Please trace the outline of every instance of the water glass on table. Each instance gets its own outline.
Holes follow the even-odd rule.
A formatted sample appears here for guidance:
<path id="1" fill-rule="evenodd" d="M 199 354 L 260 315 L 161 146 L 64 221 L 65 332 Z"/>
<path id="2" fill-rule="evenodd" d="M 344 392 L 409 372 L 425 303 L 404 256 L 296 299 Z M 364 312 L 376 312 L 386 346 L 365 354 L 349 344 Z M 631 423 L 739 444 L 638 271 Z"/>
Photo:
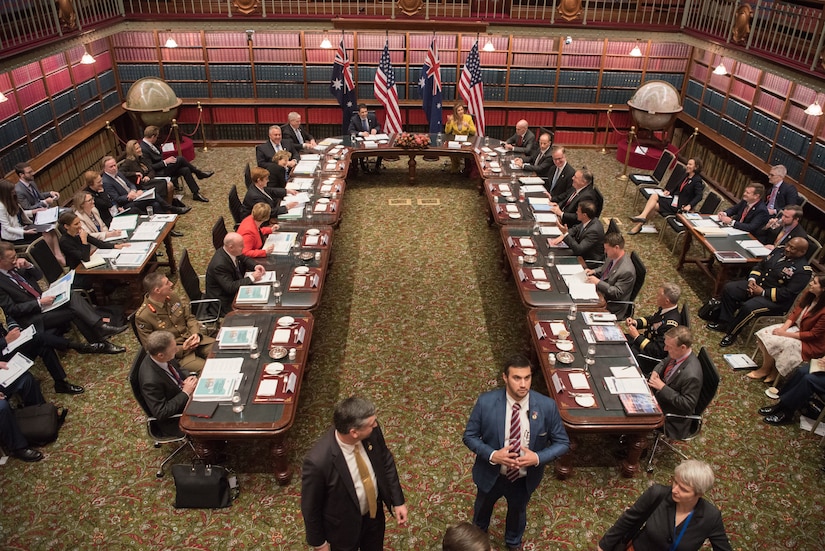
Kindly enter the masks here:
<path id="1" fill-rule="evenodd" d="M 153 217 L 154 213 L 153 207 L 151 206 L 147 206 L 146 209 L 147 217 L 151 219 Z"/>

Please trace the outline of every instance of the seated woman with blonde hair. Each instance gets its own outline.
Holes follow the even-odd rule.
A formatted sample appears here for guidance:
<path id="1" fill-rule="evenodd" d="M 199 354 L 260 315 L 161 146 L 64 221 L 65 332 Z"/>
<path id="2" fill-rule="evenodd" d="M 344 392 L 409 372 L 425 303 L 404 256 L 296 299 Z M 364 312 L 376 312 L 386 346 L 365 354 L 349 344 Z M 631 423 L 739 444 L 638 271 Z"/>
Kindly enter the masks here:
<path id="1" fill-rule="evenodd" d="M 74 212 L 81 221 L 82 226 L 88 235 L 100 240 L 104 240 L 117 237 L 127 237 L 121 230 L 109 230 L 107 226 L 103 221 L 99 212 L 94 203 L 94 199 L 89 192 L 81 190 L 76 193 L 73 197 L 72 206 Z M 103 178 L 97 173 L 97 178 Z"/>
<path id="2" fill-rule="evenodd" d="M 243 255 L 253 258 L 266 257 L 275 247 L 271 244 L 264 246 L 265 237 L 278 228 L 277 224 L 273 226 L 264 226 L 262 225 L 270 220 L 271 212 L 271 207 L 262 201 L 253 206 L 252 213 L 243 220 L 237 229 L 237 233 L 242 236 L 244 244 Z"/>
<path id="3" fill-rule="evenodd" d="M 457 102 L 453 108 L 453 114 L 448 115 L 447 122 L 445 126 L 445 133 L 456 135 L 475 136 L 477 132 L 471 115 L 466 113 L 465 105 L 461 102 Z M 458 173 L 460 169 L 461 155 L 451 155 L 451 166 L 450 173 Z M 469 166 L 465 164 L 465 169 Z"/>

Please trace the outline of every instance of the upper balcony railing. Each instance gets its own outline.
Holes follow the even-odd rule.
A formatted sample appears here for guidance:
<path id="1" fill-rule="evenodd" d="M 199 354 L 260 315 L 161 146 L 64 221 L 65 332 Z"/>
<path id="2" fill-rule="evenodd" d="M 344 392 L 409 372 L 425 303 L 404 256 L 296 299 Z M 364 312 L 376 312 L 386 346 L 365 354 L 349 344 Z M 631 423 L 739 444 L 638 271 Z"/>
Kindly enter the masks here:
<path id="1" fill-rule="evenodd" d="M 627 29 L 631 35 L 646 30 L 684 32 L 776 61 L 800 70 L 821 75 L 825 72 L 825 0 L 804 0 L 795 2 L 719 0 L 324 0 L 6 0 L 0 4 L 0 59 L 12 57 L 34 47 L 68 37 L 75 37 L 100 26 L 126 20 L 191 21 L 195 19 L 250 22 L 261 21 L 308 21 L 345 22 L 351 28 L 358 19 L 385 20 L 393 28 L 403 28 L 405 21 L 411 24 L 440 23 L 447 28 L 450 22 L 461 21 L 495 24 L 565 27 Z"/>

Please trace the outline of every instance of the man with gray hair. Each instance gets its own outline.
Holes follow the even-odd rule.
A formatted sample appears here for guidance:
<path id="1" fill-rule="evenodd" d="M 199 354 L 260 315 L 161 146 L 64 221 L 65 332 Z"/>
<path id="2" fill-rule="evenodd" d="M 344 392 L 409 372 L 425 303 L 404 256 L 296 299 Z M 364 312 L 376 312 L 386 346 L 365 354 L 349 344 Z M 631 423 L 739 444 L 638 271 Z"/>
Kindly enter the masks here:
<path id="1" fill-rule="evenodd" d="M 779 216 L 783 208 L 790 205 L 796 205 L 800 203 L 796 187 L 791 184 L 783 182 L 787 174 L 787 170 L 785 166 L 780 164 L 771 167 L 768 177 L 770 185 L 766 190 L 765 195 L 765 200 L 768 211 L 771 217 Z"/>
<path id="2" fill-rule="evenodd" d="M 515 134 L 506 140 L 503 146 L 507 151 L 511 151 L 516 155 L 524 159 L 532 158 L 536 154 L 538 146 L 535 135 L 529 128 L 529 123 L 523 119 L 517 122 L 515 126 Z"/>
<path id="3" fill-rule="evenodd" d="M 627 331 L 626 336 L 632 351 L 644 373 L 649 374 L 655 366 L 656 362 L 667 356 L 664 346 L 665 334 L 672 328 L 680 325 L 681 317 L 677 307 L 681 294 L 681 289 L 676 283 L 664 283 L 658 288 L 656 298 L 657 311 L 652 315 L 637 319 L 629 318 L 625 320 Z"/>
<path id="4" fill-rule="evenodd" d="M 383 502 L 401 526 L 407 523 L 407 509 L 394 458 L 386 444 L 380 427 L 377 422 L 375 406 L 367 400 L 355 396 L 344 399 L 336 405 L 333 416 L 334 426 L 326 432 L 305 457 L 302 470 L 301 507 L 305 525 L 307 543 L 319 551 L 380 551 L 384 549 L 385 516 L 382 509 Z"/>
<path id="5" fill-rule="evenodd" d="M 284 141 L 288 143 L 292 144 L 293 151 L 297 151 L 299 153 L 293 156 L 300 161 L 300 151 L 306 148 L 313 148 L 317 145 L 314 138 L 305 127 L 301 127 L 301 115 L 297 112 L 292 111 L 287 115 L 288 123 L 281 127 Z"/>
<path id="6" fill-rule="evenodd" d="M 206 298 L 216 298 L 220 300 L 222 315 L 232 311 L 232 304 L 235 296 L 242 285 L 250 285 L 262 278 L 266 271 L 262 265 L 256 264 L 254 260 L 242 254 L 244 245 L 242 236 L 235 232 L 229 232 L 224 239 L 224 246 L 216 251 L 206 270 Z M 246 276 L 246 272 L 250 272 L 250 276 Z"/>

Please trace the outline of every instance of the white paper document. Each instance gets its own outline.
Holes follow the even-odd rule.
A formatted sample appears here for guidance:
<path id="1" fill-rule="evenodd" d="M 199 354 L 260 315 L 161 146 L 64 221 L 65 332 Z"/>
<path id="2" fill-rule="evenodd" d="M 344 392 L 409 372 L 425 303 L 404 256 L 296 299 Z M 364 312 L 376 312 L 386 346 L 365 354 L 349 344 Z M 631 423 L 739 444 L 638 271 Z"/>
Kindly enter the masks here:
<path id="1" fill-rule="evenodd" d="M 525 194 L 538 193 L 543 193 L 546 191 L 543 185 L 533 184 L 528 185 L 523 185 L 521 189 Z M 545 198 L 549 204 L 549 198 Z"/>
<path id="2" fill-rule="evenodd" d="M 568 288 L 570 296 L 575 300 L 585 301 L 598 300 L 598 296 L 595 284 L 573 281 L 569 281 L 565 278 Z"/>
<path id="3" fill-rule="evenodd" d="M 582 390 L 590 388 L 587 377 L 584 373 L 569 373 L 568 377 L 572 388 L 575 390 Z"/>
<path id="4" fill-rule="evenodd" d="M 534 214 L 535 221 L 544 224 L 556 224 L 558 220 L 557 216 L 552 213 L 538 213 L 538 212 Z M 559 235 L 562 233 L 559 231 L 552 233 L 547 234 L 549 235 Z M 554 229 L 559 230 L 555 226 Z"/>
<path id="5" fill-rule="evenodd" d="M 286 328 L 279 328 L 274 332 L 272 340 L 272 344 L 281 344 L 288 343 L 290 340 L 292 332 L 292 329 Z"/>
<path id="6" fill-rule="evenodd" d="M 138 221 L 138 215 L 121 215 L 113 218 L 112 222 L 108 225 L 110 230 L 123 230 L 130 231 L 135 229 L 137 225 Z"/>
<path id="7" fill-rule="evenodd" d="M 651 394 L 646 380 L 642 377 L 629 377 L 625 378 L 609 377 L 605 377 L 604 381 L 611 394 Z"/>
<path id="8" fill-rule="evenodd" d="M 20 353 L 16 353 L 7 363 L 6 369 L 0 369 L 0 386 L 6 387 L 15 381 L 26 371 L 33 365 L 33 361 Z"/>
<path id="9" fill-rule="evenodd" d="M 128 252 L 130 253 L 121 252 L 117 257 L 116 261 L 118 266 L 127 267 L 138 267 L 142 265 L 146 259 L 148 253 L 136 253 Z"/>
<path id="10" fill-rule="evenodd" d="M 59 208 L 57 207 L 53 207 L 36 213 L 33 223 L 36 225 L 42 225 L 53 224 L 57 221 Z"/>
<path id="11" fill-rule="evenodd" d="M 560 236 L 562 234 L 560 229 L 556 226 L 544 226 L 544 225 L 540 227 L 540 231 L 541 235 L 545 236 L 554 237 Z M 538 214 L 536 217 L 538 222 Z M 550 215 L 555 216 L 556 215 Z"/>
<path id="12" fill-rule="evenodd" d="M 523 176 L 519 178 L 520 183 L 530 185 L 530 184 L 541 185 L 543 188 L 544 181 L 541 177 L 533 176 Z"/>
<path id="13" fill-rule="evenodd" d="M 271 254 L 280 255 L 287 255 L 297 238 L 297 232 L 276 232 L 268 235 L 264 247 L 273 244 L 274 248 Z"/>
<path id="14" fill-rule="evenodd" d="M 313 188 L 315 180 L 312 178 L 301 177 L 297 177 L 290 180 L 285 186 L 287 190 L 304 191 L 310 190 Z"/>
<path id="15" fill-rule="evenodd" d="M 42 293 L 42 297 L 52 296 L 56 297 L 54 301 L 51 305 L 42 308 L 43 313 L 48 312 L 57 308 L 70 301 L 71 289 L 76 271 L 72 270 L 51 284 L 49 288 Z"/>
<path id="16" fill-rule="evenodd" d="M 36 332 L 35 325 L 31 325 L 20 331 L 18 338 L 8 344 L 2 351 L 3 356 L 7 356 L 13 351 L 33 338 Z"/>

